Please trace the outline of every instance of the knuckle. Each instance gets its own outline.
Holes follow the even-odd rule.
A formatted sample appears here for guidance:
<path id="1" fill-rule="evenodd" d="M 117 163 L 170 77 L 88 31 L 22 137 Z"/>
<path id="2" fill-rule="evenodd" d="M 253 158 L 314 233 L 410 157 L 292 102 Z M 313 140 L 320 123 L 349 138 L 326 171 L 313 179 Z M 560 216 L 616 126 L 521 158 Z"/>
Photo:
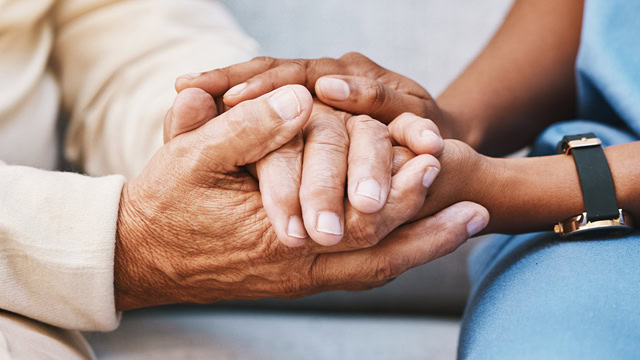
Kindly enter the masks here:
<path id="1" fill-rule="evenodd" d="M 394 262 L 389 255 L 385 255 L 380 256 L 376 261 L 375 266 L 375 270 L 373 276 L 373 280 L 377 282 L 382 282 L 387 281 L 394 278 L 398 275 Z"/>
<path id="2" fill-rule="evenodd" d="M 407 191 L 410 189 L 406 188 L 400 190 L 397 196 L 388 199 L 386 206 L 394 209 L 394 213 L 391 215 L 387 215 L 379 221 L 384 225 L 386 229 L 392 229 L 410 220 L 422 207 L 424 203 L 424 199 L 415 195 L 415 191 Z"/>
<path id="3" fill-rule="evenodd" d="M 290 72 L 293 76 L 291 79 L 293 83 L 305 85 L 308 83 L 308 76 L 307 76 L 309 69 L 309 61 L 304 59 L 296 59 L 292 60 L 283 65 L 283 70 L 288 73 Z M 273 76 L 279 77 L 282 75 L 274 73 Z M 275 83 L 279 81 L 279 79 L 273 79 L 272 81 Z"/>
<path id="4" fill-rule="evenodd" d="M 269 67 L 270 67 L 275 64 L 275 58 L 266 56 L 259 56 L 252 59 L 251 62 L 254 62 L 261 63 Z"/>
<path id="5" fill-rule="evenodd" d="M 305 129 L 305 131 L 307 146 L 311 145 L 315 148 L 324 148 L 328 151 L 336 151 L 342 154 L 346 153 L 348 151 L 349 143 L 349 138 L 344 127 L 328 122 L 323 121 L 321 122 L 315 122 L 312 126 Z"/>
<path id="6" fill-rule="evenodd" d="M 260 244 L 256 247 L 257 251 L 255 252 L 256 256 L 265 260 L 268 262 L 273 263 L 280 261 L 284 256 L 286 251 L 284 251 L 275 232 L 272 227 L 266 227 L 257 231 L 260 231 L 259 236 L 261 240 Z M 265 211 L 262 211 L 255 215 L 259 220 L 260 223 L 267 223 L 270 221 Z"/>
<path id="7" fill-rule="evenodd" d="M 324 104 L 315 98 L 313 105 L 311 117 L 310 124 L 316 123 L 320 123 L 325 122 L 335 124 L 346 124 L 347 121 L 352 115 Z"/>
<path id="8" fill-rule="evenodd" d="M 313 151 L 313 157 L 324 164 L 327 169 L 332 175 L 337 171 L 333 167 L 339 164 L 336 164 L 337 161 L 346 164 L 346 158 L 348 153 L 349 143 L 341 139 L 328 137 L 320 141 L 315 142 L 312 146 L 307 146 L 306 151 Z M 332 143 L 333 139 L 335 139 L 336 143 Z"/>
<path id="9" fill-rule="evenodd" d="M 285 144 L 280 148 L 274 151 L 265 157 L 263 161 L 268 159 L 269 164 L 276 164 L 287 167 L 301 160 L 304 147 L 300 134 L 298 134 L 291 140 Z"/>
<path id="10" fill-rule="evenodd" d="M 460 246 L 460 242 L 451 240 L 458 239 L 468 238 L 467 234 L 466 227 L 458 225 L 441 218 L 440 214 L 435 215 L 435 225 L 430 230 L 430 232 L 439 236 L 438 241 L 433 242 L 432 256 L 439 257 L 452 253 Z"/>
<path id="11" fill-rule="evenodd" d="M 294 278 L 283 282 L 280 287 L 280 293 L 283 294 L 279 297 L 290 299 L 301 297 L 304 292 L 308 291 L 308 284 L 303 280 L 298 278 Z"/>
<path id="12" fill-rule="evenodd" d="M 366 86 L 365 93 L 365 98 L 367 99 L 371 106 L 379 107 L 386 103 L 388 94 L 387 94 L 385 85 L 383 83 L 376 81 L 372 81 Z"/>
<path id="13" fill-rule="evenodd" d="M 367 57 L 360 53 L 356 52 L 348 52 L 341 57 L 339 61 L 343 63 L 344 68 L 351 74 L 361 74 L 369 76 L 373 76 L 373 78 L 377 78 L 381 73 L 381 68 L 377 64 Z"/>
<path id="14" fill-rule="evenodd" d="M 367 115 L 357 115 L 352 117 L 354 123 L 361 124 L 367 124 L 371 123 L 376 122 L 371 116 Z"/>
<path id="15" fill-rule="evenodd" d="M 168 156 L 173 159 L 182 159 L 186 161 L 180 161 L 180 170 L 186 175 L 185 178 L 195 181 L 202 181 L 205 170 L 218 169 L 224 169 L 228 166 L 222 163 L 220 158 L 212 154 L 212 150 L 217 144 L 212 142 L 210 137 L 204 132 L 194 132 L 194 140 L 190 142 L 169 142 L 167 148 Z"/>
<path id="16" fill-rule="evenodd" d="M 315 288 L 327 285 L 331 283 L 328 275 L 326 257 L 324 256 L 315 256 L 311 264 L 308 274 L 308 280 L 311 288 Z"/>
<path id="17" fill-rule="evenodd" d="M 348 66 L 349 65 L 353 66 L 357 65 L 374 64 L 372 63 L 374 62 L 364 55 L 358 52 L 353 51 L 345 53 L 343 56 L 341 56 L 339 60 L 346 62 Z"/>
<path id="18" fill-rule="evenodd" d="M 403 126 L 415 123 L 419 118 L 418 116 L 410 112 L 405 112 L 401 114 L 400 114 L 393 123 L 396 123 L 396 126 Z"/>
<path id="19" fill-rule="evenodd" d="M 285 147 L 282 147 L 267 155 L 262 159 L 257 162 L 257 167 L 259 172 L 273 177 L 288 176 L 292 174 L 297 174 L 301 172 L 302 164 L 302 151 L 294 148 L 287 148 L 285 144 Z"/>
<path id="20" fill-rule="evenodd" d="M 225 122 L 229 125 L 228 134 L 241 139 L 251 138 L 255 139 L 256 143 L 262 143 L 267 141 L 272 137 L 273 133 L 284 121 L 273 113 L 269 113 L 266 117 L 259 101 L 267 101 L 260 99 L 241 102 L 233 109 L 237 109 L 235 114 L 229 117 L 230 121 Z"/>
<path id="21" fill-rule="evenodd" d="M 294 60 L 290 60 L 288 63 L 290 66 L 298 68 L 300 72 L 306 73 L 307 67 L 308 69 L 309 60 L 303 59 L 292 59 Z"/>
<path id="22" fill-rule="evenodd" d="M 397 253 L 392 253 L 386 254 L 380 256 L 376 263 L 376 270 L 374 280 L 380 283 L 387 283 L 393 280 L 411 268 L 411 264 L 416 264 L 418 255 L 417 254 L 405 256 Z"/>
<path id="23" fill-rule="evenodd" d="M 265 81 L 269 84 L 270 88 L 275 90 L 275 89 L 279 88 L 279 83 L 281 75 L 279 74 L 279 70 L 282 70 L 282 68 L 277 68 L 279 69 L 272 69 L 257 76 L 253 79 L 259 79 Z"/>
<path id="24" fill-rule="evenodd" d="M 353 131 L 358 132 L 366 133 L 370 136 L 376 138 L 376 141 L 384 141 L 389 142 L 391 138 L 391 135 L 388 127 L 377 120 L 367 117 L 354 122 Z"/>
<path id="25" fill-rule="evenodd" d="M 224 67 L 226 68 L 221 68 L 215 69 L 205 73 L 205 74 L 209 74 L 215 76 L 213 77 L 222 78 L 227 78 L 231 71 L 232 70 L 231 67 Z"/>
<path id="26" fill-rule="evenodd" d="M 348 60 L 361 59 L 369 59 L 362 54 L 358 52 L 352 51 L 345 53 L 340 59 Z"/>
<path id="27" fill-rule="evenodd" d="M 349 241 L 345 242 L 351 244 L 358 249 L 367 248 L 374 246 L 379 242 L 376 226 L 373 224 L 363 221 L 357 221 L 353 222 L 348 222 L 346 231 L 347 235 Z"/>
<path id="28" fill-rule="evenodd" d="M 314 176 L 312 181 L 303 182 L 299 194 L 300 199 L 303 203 L 314 202 L 314 203 L 333 202 L 337 199 L 342 199 L 344 196 L 344 188 L 342 184 L 334 184 L 336 181 L 334 177 L 321 175 L 319 176 Z"/>

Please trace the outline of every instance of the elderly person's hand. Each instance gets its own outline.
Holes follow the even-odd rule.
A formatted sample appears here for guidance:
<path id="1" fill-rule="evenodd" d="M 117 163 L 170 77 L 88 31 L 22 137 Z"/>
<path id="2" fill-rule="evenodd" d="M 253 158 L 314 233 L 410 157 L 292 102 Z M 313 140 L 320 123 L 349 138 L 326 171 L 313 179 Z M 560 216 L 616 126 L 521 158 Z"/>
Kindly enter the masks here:
<path id="1" fill-rule="evenodd" d="M 478 218 L 485 224 L 489 221 L 486 209 L 474 203 L 459 203 L 431 217 L 402 226 L 417 213 L 423 205 L 427 190 L 422 181 L 427 169 L 439 166 L 431 155 L 419 155 L 406 162 L 392 179 L 386 207 L 373 214 L 365 214 L 345 204 L 344 241 L 332 247 L 318 246 L 311 242 L 302 247 L 290 248 L 280 243 L 263 207 L 258 182 L 244 168 L 291 142 L 308 122 L 312 109 L 312 96 L 302 86 L 287 86 L 254 100 L 246 101 L 212 120 L 207 121 L 213 110 L 205 96 L 199 98 L 191 91 L 179 94 L 169 120 L 168 143 L 160 149 L 140 175 L 127 184 L 123 191 L 118 225 L 115 274 L 116 303 L 119 310 L 186 301 L 208 303 L 224 299 L 254 299 L 266 297 L 292 298 L 335 289 L 362 289 L 380 285 L 407 270 L 450 252 L 479 230 Z M 205 124 L 195 130 L 192 124 Z M 187 115 L 197 120 L 182 120 Z"/>
<path id="2" fill-rule="evenodd" d="M 392 145 L 406 146 L 416 154 L 439 155 L 443 149 L 443 142 L 438 128 L 432 121 L 409 114 L 398 113 L 386 120 L 388 127 L 368 116 L 355 116 L 339 111 L 317 102 L 310 119 L 300 136 L 283 148 L 276 151 L 257 163 L 258 176 L 265 209 L 280 239 L 289 246 L 302 246 L 308 237 L 323 245 L 332 245 L 340 242 L 344 234 L 344 211 L 343 200 L 345 187 L 351 206 L 364 213 L 374 213 L 381 210 L 387 201 L 391 183 Z M 212 84 L 194 78 L 193 82 L 211 92 L 213 84 L 228 84 L 228 80 L 205 75 L 204 79 L 211 79 Z M 210 74 L 234 74 L 254 65 L 250 63 L 221 70 L 215 70 Z M 427 187 L 439 173 L 435 167 L 424 178 Z M 221 105 L 221 98 L 217 98 L 219 107 L 210 106 L 212 115 L 230 107 Z M 185 81 L 180 77 L 176 83 L 176 88 L 182 92 Z M 284 73 L 284 78 L 277 81 L 290 81 Z M 172 128 L 172 124 L 166 124 L 168 129 Z M 214 89 L 220 95 L 225 93 Z"/>

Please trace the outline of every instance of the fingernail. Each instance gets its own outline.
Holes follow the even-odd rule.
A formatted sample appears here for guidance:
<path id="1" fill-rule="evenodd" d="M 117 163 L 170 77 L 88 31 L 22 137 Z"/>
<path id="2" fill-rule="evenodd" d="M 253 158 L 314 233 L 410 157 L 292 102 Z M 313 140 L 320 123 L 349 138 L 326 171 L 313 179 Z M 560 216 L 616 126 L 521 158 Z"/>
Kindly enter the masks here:
<path id="1" fill-rule="evenodd" d="M 226 92 L 224 96 L 226 97 L 229 96 L 234 97 L 240 95 L 248 85 L 247 83 L 242 83 L 233 87 Z"/>
<path id="2" fill-rule="evenodd" d="M 483 216 L 479 215 L 475 215 L 467 224 L 467 229 L 468 235 L 469 237 L 473 236 L 481 231 L 486 227 L 488 223 L 486 219 Z"/>
<path id="3" fill-rule="evenodd" d="M 430 187 L 439 173 L 440 170 L 437 168 L 431 166 L 429 167 L 428 167 L 424 175 L 422 180 L 423 186 L 428 187 Z"/>
<path id="4" fill-rule="evenodd" d="M 274 111 L 284 120 L 292 120 L 299 116 L 301 112 L 301 108 L 296 95 L 294 91 L 290 88 L 281 89 L 269 98 L 269 102 Z"/>
<path id="5" fill-rule="evenodd" d="M 318 87 L 323 95 L 330 100 L 341 101 L 347 100 L 350 94 L 350 90 L 348 84 L 344 81 L 339 79 L 331 78 L 322 78 L 317 81 Z"/>
<path id="6" fill-rule="evenodd" d="M 375 200 L 379 202 L 380 200 L 380 186 L 376 180 L 370 179 L 362 179 L 358 184 L 356 188 L 356 194 L 364 196 Z"/>
<path id="7" fill-rule="evenodd" d="M 334 235 L 343 235 L 342 225 L 339 217 L 335 213 L 329 212 L 319 212 L 317 218 L 316 231 L 324 233 Z"/>
<path id="8" fill-rule="evenodd" d="M 432 142 L 439 145 L 439 146 L 443 146 L 444 144 L 442 137 L 437 134 L 433 131 L 429 130 L 424 130 L 421 135 L 426 142 Z"/>
<path id="9" fill-rule="evenodd" d="M 287 230 L 287 234 L 292 237 L 301 239 L 305 239 L 307 236 L 307 234 L 302 221 L 298 216 L 293 216 L 291 217 L 290 217 Z"/>
<path id="10" fill-rule="evenodd" d="M 203 73 L 190 73 L 192 74 L 188 74 L 180 76 L 179 77 L 179 78 L 188 79 L 186 80 L 191 80 L 200 76 Z"/>

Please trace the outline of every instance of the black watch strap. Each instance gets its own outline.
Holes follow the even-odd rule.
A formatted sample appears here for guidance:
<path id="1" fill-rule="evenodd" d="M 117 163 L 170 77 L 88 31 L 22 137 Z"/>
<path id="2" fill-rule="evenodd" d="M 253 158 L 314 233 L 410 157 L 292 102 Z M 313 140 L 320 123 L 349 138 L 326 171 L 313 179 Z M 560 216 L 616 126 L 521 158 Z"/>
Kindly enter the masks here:
<path id="1" fill-rule="evenodd" d="M 600 141 L 593 133 L 588 133 L 570 136 L 565 136 L 558 147 L 559 152 L 566 153 L 573 155 L 578 174 L 581 187 L 585 210 L 588 222 L 616 219 L 620 217 L 619 207 L 616 198 L 615 190 L 609 166 Z"/>

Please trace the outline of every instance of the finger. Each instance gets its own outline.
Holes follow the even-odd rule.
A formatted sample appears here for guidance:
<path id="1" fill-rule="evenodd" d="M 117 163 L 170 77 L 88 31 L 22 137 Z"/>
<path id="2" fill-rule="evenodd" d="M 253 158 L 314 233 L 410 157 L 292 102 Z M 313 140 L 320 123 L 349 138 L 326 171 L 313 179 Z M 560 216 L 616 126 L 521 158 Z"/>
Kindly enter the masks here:
<path id="1" fill-rule="evenodd" d="M 377 246 L 357 251 L 319 255 L 315 262 L 314 275 L 318 280 L 318 284 L 323 286 L 338 284 L 347 280 L 368 283 L 377 283 L 387 281 L 396 277 L 410 269 L 424 264 L 452 252 L 465 242 L 468 238 L 480 232 L 489 223 L 489 212 L 480 205 L 469 202 L 461 202 L 443 210 L 435 215 L 401 227 L 390 234 Z"/>
<path id="2" fill-rule="evenodd" d="M 184 75 L 177 78 L 175 84 L 175 89 L 179 92 L 186 88 L 193 87 L 202 89 L 214 97 L 220 97 L 232 87 L 242 83 L 254 76 L 264 72 L 271 68 L 278 66 L 283 60 L 267 57 L 258 57 L 249 61 L 222 68 L 200 73 Z"/>
<path id="3" fill-rule="evenodd" d="M 296 85 L 284 87 L 254 100 L 245 102 L 233 108 L 191 133 L 195 137 L 187 144 L 196 151 L 199 158 L 211 163 L 211 166 L 223 171 L 236 171 L 237 167 L 256 162 L 264 157 L 270 152 L 279 148 L 294 138 L 306 123 L 311 113 L 313 101 L 309 92 L 303 87 Z"/>
<path id="4" fill-rule="evenodd" d="M 309 60 L 305 59 L 289 60 L 250 78 L 243 83 L 233 87 L 224 96 L 224 103 L 229 106 L 234 106 L 243 101 L 254 98 L 275 89 L 288 84 L 297 84 L 305 86 L 312 92 L 314 91 L 314 86 L 317 79 L 324 74 L 343 74 L 347 69 L 334 59 L 323 58 Z"/>
<path id="5" fill-rule="evenodd" d="M 419 97 L 395 90 L 380 81 L 366 77 L 335 75 L 320 77 L 315 84 L 315 93 L 321 101 L 336 108 L 355 114 L 366 114 L 387 124 L 404 112 L 409 112 L 420 115 L 428 115 L 430 110 L 429 102 Z"/>
<path id="6" fill-rule="evenodd" d="M 404 90 L 419 96 L 428 95 L 425 90 L 416 83 L 406 78 L 385 69 L 366 57 L 358 53 L 350 52 L 337 59 L 328 58 L 281 60 L 270 58 L 259 58 L 255 61 L 269 64 L 262 67 L 263 71 L 259 73 L 253 72 L 252 76 L 228 91 L 224 96 L 225 103 L 229 106 L 234 106 L 243 101 L 254 98 L 279 87 L 289 84 L 297 84 L 305 86 L 313 93 L 315 89 L 316 81 L 324 75 L 349 75 L 373 77 L 385 82 L 395 83 Z"/>
<path id="7" fill-rule="evenodd" d="M 427 193 L 429 187 L 439 172 L 440 165 L 437 159 L 430 155 L 419 155 L 407 162 L 393 178 L 390 193 L 386 204 L 378 213 L 368 214 L 360 212 L 348 205 L 346 209 L 345 237 L 340 244 L 325 249 L 318 247 L 312 247 L 310 251 L 325 252 L 348 251 L 371 247 L 375 245 L 397 227 L 411 220 L 423 207 Z"/>
<path id="8" fill-rule="evenodd" d="M 393 153 L 392 176 L 398 173 L 401 168 L 410 160 L 417 155 L 405 147 L 399 146 L 393 146 L 392 149 Z"/>
<path id="9" fill-rule="evenodd" d="M 418 116 L 411 113 L 403 113 L 395 119 L 389 124 L 389 131 L 394 144 L 408 147 L 412 151 L 417 154 L 430 154 L 438 157 L 442 152 L 444 148 L 444 142 L 441 136 L 438 128 L 433 121 Z"/>
<path id="10" fill-rule="evenodd" d="M 172 107 L 168 112 L 165 118 L 163 135 L 165 143 L 179 135 L 197 128 L 217 116 L 217 111 L 215 101 L 209 94 L 200 89 L 189 88 L 177 94 Z"/>
<path id="11" fill-rule="evenodd" d="M 349 139 L 345 126 L 345 120 L 332 111 L 320 111 L 315 107 L 311 118 L 305 129 L 305 146 L 300 194 L 304 223 L 308 234 L 316 242 L 325 246 L 334 245 L 342 239 L 344 231 L 344 201 Z"/>
<path id="12" fill-rule="evenodd" d="M 350 204 L 357 210 L 364 213 L 373 213 L 379 211 L 384 205 L 387 199 L 391 184 L 391 176 L 393 157 L 389 131 L 387 126 L 368 116 L 363 115 L 350 118 L 347 122 L 347 129 L 349 134 L 350 142 L 348 157 L 348 196 Z"/>
<path id="13" fill-rule="evenodd" d="M 257 163 L 257 172 L 264 208 L 271 221 L 273 227 L 281 242 L 288 246 L 293 247 L 304 245 L 308 236 L 303 224 L 299 197 L 300 185 L 301 181 L 303 144 L 302 136 L 300 134 L 287 144 L 271 153 Z"/>

